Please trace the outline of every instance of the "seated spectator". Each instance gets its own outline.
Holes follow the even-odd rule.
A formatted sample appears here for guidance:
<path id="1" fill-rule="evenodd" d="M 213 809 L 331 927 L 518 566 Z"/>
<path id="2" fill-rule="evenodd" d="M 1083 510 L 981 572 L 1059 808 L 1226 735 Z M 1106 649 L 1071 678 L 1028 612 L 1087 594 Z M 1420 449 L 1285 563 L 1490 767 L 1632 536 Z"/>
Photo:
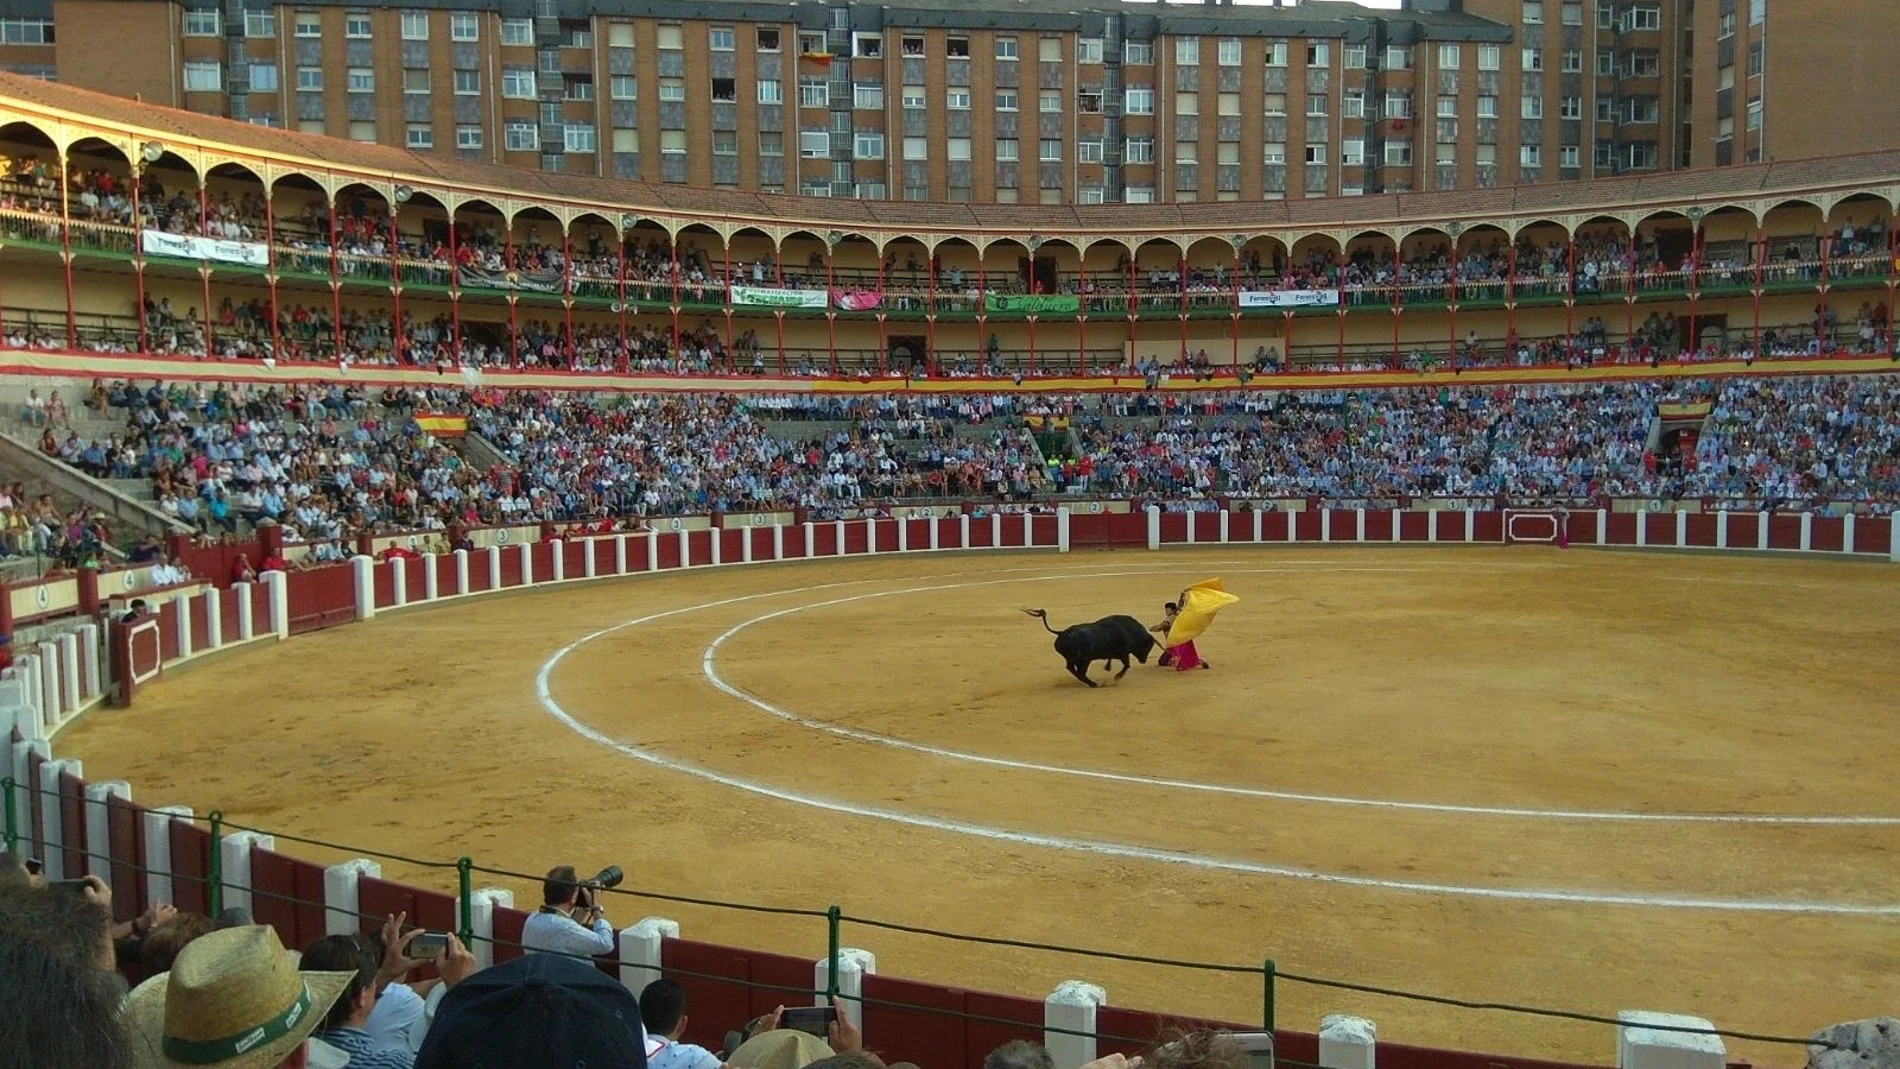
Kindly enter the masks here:
<path id="1" fill-rule="evenodd" d="M 1053 1058 L 1044 1046 L 1029 1041 L 1017 1040 L 1005 1044 L 988 1053 L 983 1063 L 983 1069 L 1055 1069 Z"/>
<path id="2" fill-rule="evenodd" d="M 88 897 L 17 881 L 24 868 L 16 857 L 11 863 L 17 875 L 0 886 L 0 1004 L 5 1006 L 5 1023 L 0 1025 L 0 1065 L 52 1069 L 130 1069 L 137 1064 L 134 1044 L 118 1011 L 125 994 L 124 981 L 108 966 L 108 913 Z"/>
<path id="3" fill-rule="evenodd" d="M 123 1013 L 138 1048 L 138 1062 L 145 1069 L 340 1069 L 351 1061 L 342 1051 L 311 1037 L 355 977 L 353 972 L 300 971 L 272 928 L 264 925 L 215 931 L 192 942 L 178 955 L 171 971 L 143 982 L 127 999 Z"/>
<path id="4" fill-rule="evenodd" d="M 701 1047 L 679 1041 L 689 1022 L 685 1013 L 686 995 L 684 987 L 675 981 L 663 978 L 649 983 L 641 993 L 639 1001 L 642 1020 L 647 1035 L 646 1052 L 649 1069 L 718 1069 L 721 1063 L 717 1056 Z"/>
<path id="5" fill-rule="evenodd" d="M 148 976 L 169 971 L 178 954 L 191 942 L 214 930 L 212 920 L 203 914 L 194 912 L 174 912 L 165 919 L 152 924 L 139 941 L 138 962 Z"/>
<path id="6" fill-rule="evenodd" d="M 574 866 L 564 865 L 550 869 L 544 881 L 544 903 L 523 925 L 522 944 L 525 951 L 589 957 L 614 951 L 616 945 L 613 927 L 606 919 L 592 889 L 582 888 Z"/>
<path id="7" fill-rule="evenodd" d="M 363 1028 L 377 1045 L 397 1049 L 405 1049 L 412 1053 L 419 1049 L 429 1022 L 426 997 L 441 979 L 410 981 L 406 978 L 424 962 L 407 957 L 409 943 L 423 930 L 404 925 L 406 915 L 400 913 L 386 918 L 384 926 L 370 938 L 381 963 L 377 978 L 378 994 L 376 1004 Z M 460 949 L 460 943 L 451 937 L 455 947 Z"/>
<path id="8" fill-rule="evenodd" d="M 258 576 L 256 571 L 249 562 L 247 554 L 239 553 L 234 561 L 232 569 L 232 583 L 244 583 L 255 582 Z"/>
<path id="9" fill-rule="evenodd" d="M 644 1069 L 645 1037 L 636 1000 L 626 987 L 586 962 L 550 954 L 530 954 L 478 972 L 453 986 L 444 996 L 414 1064 L 419 1069 L 545 1069 L 552 1066 L 591 1066 L 618 1069 Z"/>

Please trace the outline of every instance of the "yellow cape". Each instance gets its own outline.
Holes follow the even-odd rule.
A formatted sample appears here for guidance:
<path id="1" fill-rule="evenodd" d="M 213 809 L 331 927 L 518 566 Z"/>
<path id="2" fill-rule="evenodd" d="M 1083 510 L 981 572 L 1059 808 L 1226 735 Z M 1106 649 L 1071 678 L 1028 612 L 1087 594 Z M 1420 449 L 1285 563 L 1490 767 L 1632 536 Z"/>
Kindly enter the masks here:
<path id="1" fill-rule="evenodd" d="M 1193 640 L 1208 629 L 1219 610 L 1240 600 L 1236 596 L 1224 591 L 1218 577 L 1195 584 L 1183 592 L 1177 615 L 1166 637 L 1166 645 L 1171 647 Z"/>

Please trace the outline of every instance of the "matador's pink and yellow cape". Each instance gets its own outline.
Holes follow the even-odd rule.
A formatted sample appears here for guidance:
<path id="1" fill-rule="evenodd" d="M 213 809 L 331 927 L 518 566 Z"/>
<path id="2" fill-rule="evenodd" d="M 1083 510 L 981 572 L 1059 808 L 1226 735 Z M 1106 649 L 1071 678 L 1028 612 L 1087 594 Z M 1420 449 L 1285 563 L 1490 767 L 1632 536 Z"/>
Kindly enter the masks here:
<path id="1" fill-rule="evenodd" d="M 1173 647 L 1194 640 L 1210 626 L 1215 616 L 1221 609 L 1238 601 L 1238 597 L 1223 590 L 1219 578 L 1214 578 L 1193 585 L 1183 592 L 1176 617 L 1166 637 L 1166 646 Z"/>

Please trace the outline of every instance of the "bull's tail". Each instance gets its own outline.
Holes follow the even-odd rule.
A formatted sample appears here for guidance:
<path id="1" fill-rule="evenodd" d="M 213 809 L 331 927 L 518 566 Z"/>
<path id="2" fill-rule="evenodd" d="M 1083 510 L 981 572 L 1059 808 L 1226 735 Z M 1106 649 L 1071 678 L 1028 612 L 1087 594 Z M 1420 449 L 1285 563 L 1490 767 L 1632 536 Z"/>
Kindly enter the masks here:
<path id="1" fill-rule="evenodd" d="M 1044 627 L 1052 634 L 1061 634 L 1049 625 L 1045 610 L 1041 609 L 1025 609 L 1020 610 L 1026 614 L 1038 619 L 1042 622 Z"/>

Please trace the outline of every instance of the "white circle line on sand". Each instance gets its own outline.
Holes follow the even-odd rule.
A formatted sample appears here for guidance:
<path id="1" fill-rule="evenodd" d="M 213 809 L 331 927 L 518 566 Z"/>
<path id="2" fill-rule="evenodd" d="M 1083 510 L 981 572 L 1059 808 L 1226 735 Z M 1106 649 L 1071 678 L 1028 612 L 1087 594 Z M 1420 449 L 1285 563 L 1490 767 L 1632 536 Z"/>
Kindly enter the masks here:
<path id="1" fill-rule="evenodd" d="M 716 689 L 782 721 L 851 740 L 908 751 L 946 760 L 1116 783 L 1291 802 L 1490 817 L 1588 821 L 1762 825 L 1855 826 L 1900 826 L 1900 816 L 1640 812 L 1621 810 L 1590 810 L 1489 806 L 1380 799 L 1234 786 L 1019 760 L 961 751 L 806 717 L 733 684 L 720 675 L 716 661 L 718 650 L 728 641 L 753 626 L 809 610 L 893 596 L 1003 584 L 1087 577 L 1066 575 L 998 579 L 911 587 L 853 595 L 799 605 L 754 616 L 721 633 L 702 651 L 701 674 Z M 1235 573 L 1287 571 L 1360 571 L 1372 569 L 1321 567 L 1243 569 Z M 1429 569 L 1383 568 L 1379 571 L 1416 571 Z M 1113 574 L 1152 574 L 1144 570 Z"/>
<path id="2" fill-rule="evenodd" d="M 859 584 L 859 580 L 743 595 L 641 616 L 589 633 L 563 646 L 543 662 L 535 677 L 537 696 L 544 709 L 567 728 L 594 743 L 640 762 L 746 793 L 819 810 L 1016 845 L 1041 847 L 1124 859 L 1174 864 L 1198 869 L 1287 878 L 1341 886 L 1497 900 L 1715 910 L 1730 912 L 1900 916 L 1900 904 L 1835 903 L 1793 900 L 1759 900 L 1595 892 L 1554 889 L 1512 889 L 1398 880 L 1325 872 L 1141 846 L 1025 832 L 938 818 L 815 796 L 712 770 L 613 738 L 581 722 L 554 699 L 549 682 L 554 669 L 574 650 L 608 634 L 678 615 L 771 597 Z"/>

